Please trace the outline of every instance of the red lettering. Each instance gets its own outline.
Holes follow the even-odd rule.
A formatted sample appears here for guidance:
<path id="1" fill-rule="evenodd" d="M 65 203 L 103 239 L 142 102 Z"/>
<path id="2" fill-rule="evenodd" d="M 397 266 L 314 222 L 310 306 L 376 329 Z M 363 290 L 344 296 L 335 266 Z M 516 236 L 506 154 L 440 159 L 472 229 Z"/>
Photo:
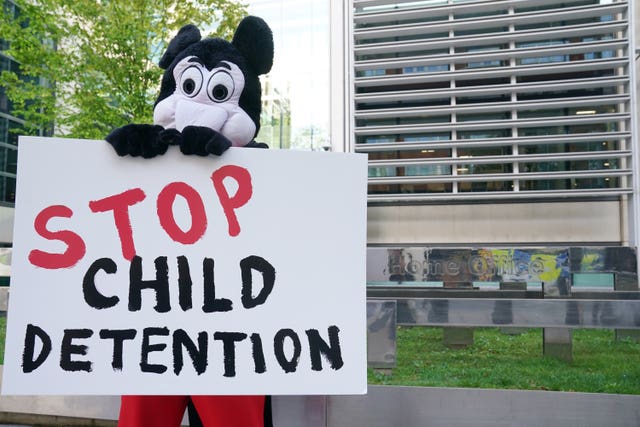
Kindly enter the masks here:
<path id="1" fill-rule="evenodd" d="M 146 195 L 141 189 L 135 188 L 103 199 L 89 202 L 89 206 L 92 212 L 100 212 L 113 211 L 115 224 L 119 237 L 124 258 L 130 261 L 136 254 L 129 212 L 129 207 L 140 202 L 145 199 Z"/>
<path id="2" fill-rule="evenodd" d="M 157 202 L 157 211 L 160 223 L 165 231 L 174 241 L 185 244 L 192 244 L 199 240 L 205 233 L 207 225 L 207 219 L 204 204 L 198 193 L 194 188 L 183 182 L 174 182 L 163 188 L 158 197 Z M 191 216 L 191 227 L 186 233 L 181 229 L 175 221 L 173 213 L 173 205 L 178 194 L 186 200 Z"/>
<path id="3" fill-rule="evenodd" d="M 213 173 L 211 178 L 226 217 L 227 218 L 229 235 L 233 237 L 237 236 L 240 232 L 240 226 L 234 210 L 243 206 L 249 201 L 252 195 L 252 188 L 251 175 L 247 169 L 234 165 L 227 165 L 220 168 Z M 237 183 L 238 187 L 233 197 L 230 197 L 222 180 L 229 177 L 234 179 Z"/>
<path id="4" fill-rule="evenodd" d="M 62 205 L 53 205 L 42 210 L 36 217 L 34 223 L 34 229 L 40 236 L 48 240 L 57 240 L 61 241 L 67 245 L 67 249 L 62 253 L 52 253 L 46 252 L 36 249 L 30 252 L 28 258 L 31 264 L 38 267 L 49 269 L 69 268 L 73 266 L 82 259 L 86 251 L 86 247 L 82 238 L 77 234 L 68 230 L 51 231 L 47 229 L 47 225 L 50 219 L 56 217 L 71 218 L 73 214 L 72 210 L 66 206 Z"/>

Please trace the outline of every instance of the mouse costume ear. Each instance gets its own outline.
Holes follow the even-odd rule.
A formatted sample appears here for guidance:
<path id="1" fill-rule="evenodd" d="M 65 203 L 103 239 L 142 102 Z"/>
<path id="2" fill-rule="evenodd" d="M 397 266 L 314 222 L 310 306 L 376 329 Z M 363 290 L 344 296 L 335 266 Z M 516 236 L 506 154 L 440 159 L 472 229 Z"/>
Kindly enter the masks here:
<path id="1" fill-rule="evenodd" d="M 253 16 L 246 16 L 240 23 L 237 28 L 232 41 L 233 46 L 244 56 L 252 71 L 259 75 L 268 73 L 273 65 L 274 47 L 272 31 L 263 19 Z"/>
<path id="2" fill-rule="evenodd" d="M 191 24 L 189 24 L 182 27 L 174 38 L 170 42 L 165 52 L 159 62 L 159 66 L 163 69 L 167 69 L 171 64 L 178 54 L 191 45 L 201 40 L 201 34 L 198 28 Z"/>

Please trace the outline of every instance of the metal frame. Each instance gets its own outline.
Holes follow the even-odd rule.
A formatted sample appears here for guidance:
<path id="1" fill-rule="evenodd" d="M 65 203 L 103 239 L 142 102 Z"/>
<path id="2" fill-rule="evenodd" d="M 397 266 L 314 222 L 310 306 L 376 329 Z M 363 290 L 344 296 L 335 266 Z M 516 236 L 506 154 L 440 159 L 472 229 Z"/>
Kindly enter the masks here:
<path id="1" fill-rule="evenodd" d="M 597 299 L 592 300 L 574 299 L 529 299 L 447 298 L 397 298 L 397 321 L 399 325 L 436 326 L 464 326 L 487 327 L 508 326 L 538 328 L 578 328 L 609 329 L 619 328 L 630 329 L 640 329 L 640 300 L 619 300 Z"/>

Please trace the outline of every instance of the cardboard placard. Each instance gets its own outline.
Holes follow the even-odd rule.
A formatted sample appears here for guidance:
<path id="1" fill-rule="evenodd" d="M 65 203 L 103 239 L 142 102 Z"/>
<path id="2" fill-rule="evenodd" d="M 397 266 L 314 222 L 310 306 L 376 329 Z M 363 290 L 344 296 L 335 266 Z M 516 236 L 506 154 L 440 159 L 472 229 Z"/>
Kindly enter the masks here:
<path id="1" fill-rule="evenodd" d="M 232 148 L 219 157 L 184 156 L 173 146 L 165 155 L 150 159 L 119 157 L 106 142 L 27 137 L 20 138 L 11 284 L 2 394 L 357 394 L 366 392 L 366 290 L 365 286 L 366 226 L 366 155 Z"/>

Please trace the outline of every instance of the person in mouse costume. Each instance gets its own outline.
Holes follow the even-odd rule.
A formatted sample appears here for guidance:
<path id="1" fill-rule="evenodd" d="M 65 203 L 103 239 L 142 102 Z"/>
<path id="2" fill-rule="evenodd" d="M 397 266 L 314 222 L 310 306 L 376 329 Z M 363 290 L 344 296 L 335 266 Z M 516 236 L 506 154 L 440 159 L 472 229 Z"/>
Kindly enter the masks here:
<path id="1" fill-rule="evenodd" d="M 193 25 L 185 25 L 170 43 L 159 64 L 165 71 L 163 76 L 159 95 L 154 106 L 154 124 L 129 124 L 115 130 L 105 138 L 121 156 L 129 155 L 149 158 L 164 154 L 170 145 L 178 145 L 182 153 L 204 156 L 211 154 L 220 155 L 231 146 L 267 148 L 266 144 L 256 143 L 253 139 L 258 132 L 261 108 L 261 88 L 258 76 L 270 71 L 273 61 L 273 40 L 271 31 L 266 23 L 260 18 L 249 16 L 241 20 L 231 43 L 219 38 L 201 38 L 200 31 Z"/>
<path id="2" fill-rule="evenodd" d="M 149 158 L 164 154 L 170 146 L 177 145 L 184 154 L 201 156 L 214 155 L 221 156 L 230 146 L 267 148 L 266 144 L 254 142 L 260 126 L 261 88 L 258 76 L 270 71 L 273 61 L 273 38 L 269 26 L 260 18 L 249 16 L 241 21 L 231 42 L 218 38 L 202 38 L 199 30 L 193 25 L 185 25 L 169 44 L 158 65 L 165 70 L 160 91 L 154 107 L 154 124 L 130 124 L 114 130 L 105 138 L 120 156 L 137 156 Z M 271 425 L 270 404 L 268 397 L 262 396 L 122 396 L 119 423 L 119 427 L 178 427 L 188 406 L 191 426 L 220 427 L 262 427 Z"/>

